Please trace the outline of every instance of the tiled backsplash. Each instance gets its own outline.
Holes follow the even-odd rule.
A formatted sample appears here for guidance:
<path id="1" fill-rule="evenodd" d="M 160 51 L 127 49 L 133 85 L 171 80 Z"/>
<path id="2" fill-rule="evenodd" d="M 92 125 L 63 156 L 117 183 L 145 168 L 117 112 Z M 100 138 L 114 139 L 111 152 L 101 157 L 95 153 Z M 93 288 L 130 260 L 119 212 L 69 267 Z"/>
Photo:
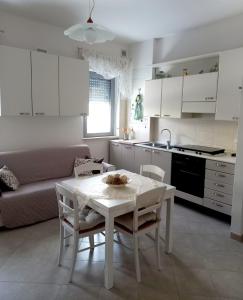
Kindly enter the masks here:
<path id="1" fill-rule="evenodd" d="M 163 128 L 169 128 L 172 133 L 172 144 L 198 144 L 208 146 L 222 147 L 229 151 L 235 151 L 237 143 L 237 131 L 238 125 L 234 122 L 220 121 L 216 121 L 212 119 L 204 118 L 192 118 L 188 119 L 153 119 L 154 125 L 150 128 L 154 128 L 152 134 L 154 140 L 159 140 L 166 141 L 167 137 L 165 132 L 162 138 L 160 133 Z"/>

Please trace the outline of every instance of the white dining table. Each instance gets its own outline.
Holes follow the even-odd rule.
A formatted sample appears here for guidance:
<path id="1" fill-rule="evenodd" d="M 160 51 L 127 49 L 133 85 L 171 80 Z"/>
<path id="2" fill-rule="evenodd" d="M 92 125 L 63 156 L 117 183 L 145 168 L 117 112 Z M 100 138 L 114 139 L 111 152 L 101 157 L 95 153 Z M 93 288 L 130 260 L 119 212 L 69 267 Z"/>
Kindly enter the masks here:
<path id="1" fill-rule="evenodd" d="M 136 196 L 145 192 L 161 186 L 167 186 L 163 200 L 167 202 L 166 215 L 165 252 L 169 254 L 172 252 L 172 232 L 173 214 L 175 187 L 149 178 L 141 175 L 124 170 L 115 170 L 117 171 L 108 172 L 101 175 L 84 178 L 73 178 L 61 182 L 64 186 L 74 192 L 78 195 L 82 195 L 81 200 L 85 197 L 89 206 L 105 217 L 105 259 L 104 282 L 105 288 L 109 289 L 113 287 L 114 276 L 113 263 L 113 245 L 114 223 L 114 218 L 127 213 L 133 211 L 135 207 Z M 117 174 L 115 173 L 124 174 L 132 181 L 124 187 L 110 187 L 101 180 L 110 174 Z"/>

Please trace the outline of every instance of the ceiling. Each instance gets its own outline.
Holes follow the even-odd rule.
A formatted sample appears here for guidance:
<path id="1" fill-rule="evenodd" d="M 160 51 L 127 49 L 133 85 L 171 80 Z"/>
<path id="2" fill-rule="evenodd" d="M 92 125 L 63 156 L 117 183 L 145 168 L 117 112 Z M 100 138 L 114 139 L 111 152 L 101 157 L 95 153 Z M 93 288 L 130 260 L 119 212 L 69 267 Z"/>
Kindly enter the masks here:
<path id="1" fill-rule="evenodd" d="M 243 0 L 96 0 L 96 5 L 93 16 L 94 21 L 112 30 L 117 36 L 117 40 L 129 42 L 138 41 L 161 37 L 192 28 L 204 25 L 225 18 L 242 13 L 243 11 Z M 0 10 L 63 27 L 64 29 L 80 21 L 84 22 L 88 14 L 89 0 L 0 0 Z"/>

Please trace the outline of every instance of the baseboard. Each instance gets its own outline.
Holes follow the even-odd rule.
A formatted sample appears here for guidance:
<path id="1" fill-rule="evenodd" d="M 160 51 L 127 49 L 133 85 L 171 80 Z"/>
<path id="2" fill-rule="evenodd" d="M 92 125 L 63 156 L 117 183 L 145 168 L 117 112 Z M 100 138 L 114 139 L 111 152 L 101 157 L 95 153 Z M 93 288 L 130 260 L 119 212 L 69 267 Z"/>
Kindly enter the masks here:
<path id="1" fill-rule="evenodd" d="M 231 233 L 231 238 L 238 241 L 243 243 L 243 235 L 239 235 L 232 232 Z"/>

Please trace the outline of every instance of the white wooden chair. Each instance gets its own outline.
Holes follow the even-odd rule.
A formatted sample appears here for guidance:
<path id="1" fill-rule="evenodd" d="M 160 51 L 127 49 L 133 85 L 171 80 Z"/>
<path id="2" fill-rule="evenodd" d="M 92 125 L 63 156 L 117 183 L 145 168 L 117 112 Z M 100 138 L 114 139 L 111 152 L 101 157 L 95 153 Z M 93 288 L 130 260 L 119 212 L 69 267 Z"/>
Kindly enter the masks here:
<path id="1" fill-rule="evenodd" d="M 136 206 L 135 211 L 115 218 L 115 229 L 119 232 L 132 236 L 134 240 L 134 244 L 135 264 L 137 281 L 140 282 L 141 280 L 141 275 L 139 259 L 139 237 L 155 230 L 155 245 L 157 260 L 158 269 L 162 268 L 161 267 L 160 262 L 160 243 L 159 245 L 160 237 L 159 239 L 160 223 L 161 219 L 160 219 L 162 203 L 163 197 L 164 197 L 165 187 L 160 187 L 153 190 L 149 191 L 142 194 L 137 197 L 136 202 Z"/>
<path id="2" fill-rule="evenodd" d="M 84 164 L 80 164 L 79 166 L 75 166 L 74 169 L 74 173 L 75 177 L 79 177 L 82 174 L 87 174 L 87 176 L 92 176 L 92 171 L 99 171 L 99 174 L 103 174 L 103 164 L 101 163 L 96 163 L 91 161 Z"/>
<path id="3" fill-rule="evenodd" d="M 60 243 L 58 263 L 60 267 L 62 261 L 64 244 L 64 240 L 73 237 L 73 250 L 69 282 L 71 282 L 74 269 L 76 261 L 77 253 L 86 250 L 93 250 L 97 246 L 104 244 L 105 243 L 94 244 L 94 234 L 101 233 L 105 228 L 105 218 L 93 210 L 85 207 L 82 211 L 80 211 L 77 198 L 75 194 L 60 184 L 56 184 L 56 191 L 58 203 L 59 212 L 60 228 Z M 79 250 L 78 248 L 79 242 L 79 238 L 90 237 L 90 247 L 83 249 Z"/>
<path id="4" fill-rule="evenodd" d="M 165 171 L 157 166 L 153 165 L 141 165 L 140 168 L 140 175 L 141 175 L 152 178 L 153 179 L 163 182 L 165 174 Z"/>

